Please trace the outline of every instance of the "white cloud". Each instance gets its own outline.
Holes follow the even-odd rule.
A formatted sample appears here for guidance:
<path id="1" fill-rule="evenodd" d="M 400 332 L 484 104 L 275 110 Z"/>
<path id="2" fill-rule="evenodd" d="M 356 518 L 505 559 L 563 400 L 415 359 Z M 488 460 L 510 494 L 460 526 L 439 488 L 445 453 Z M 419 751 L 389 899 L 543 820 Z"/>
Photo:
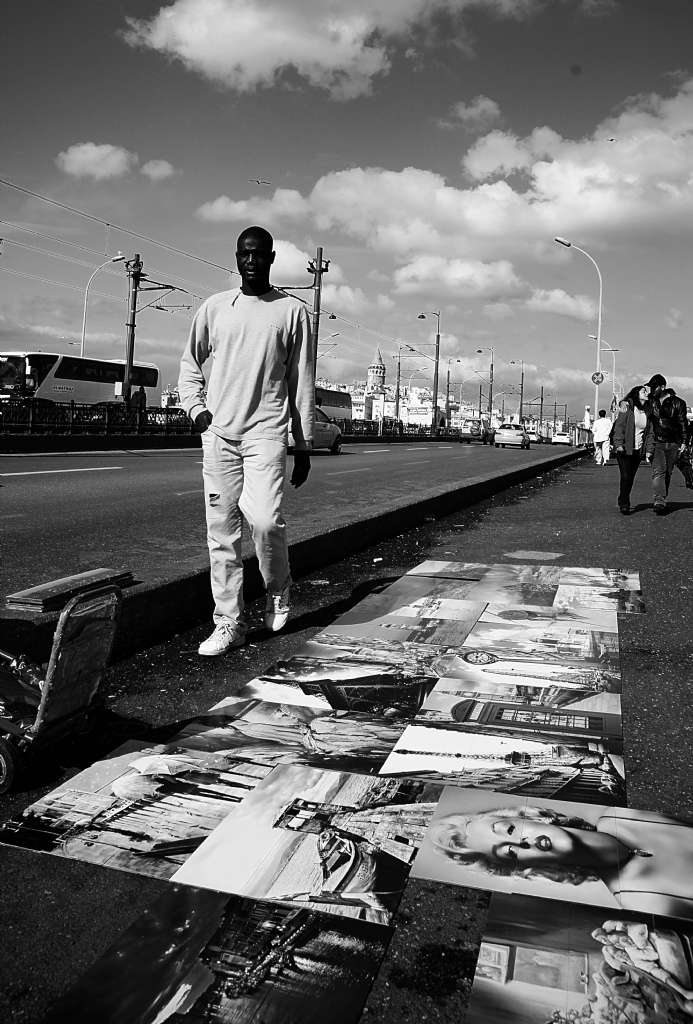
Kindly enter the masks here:
<path id="1" fill-rule="evenodd" d="M 485 305 L 483 308 L 483 314 L 493 320 L 500 320 L 510 317 L 514 315 L 512 308 L 506 303 L 499 302 Z"/>
<path id="2" fill-rule="evenodd" d="M 151 159 L 140 168 L 141 173 L 148 177 L 152 182 L 156 182 L 170 178 L 179 173 L 168 161 L 161 159 Z"/>
<path id="3" fill-rule="evenodd" d="M 388 312 L 395 308 L 395 301 L 388 295 L 383 293 L 379 293 L 376 298 L 377 307 L 381 310 Z"/>
<path id="4" fill-rule="evenodd" d="M 453 105 L 447 119 L 439 121 L 441 127 L 454 127 L 457 123 L 469 128 L 486 127 L 500 119 L 501 113 L 499 105 L 493 100 L 482 95 L 478 95 L 468 104 L 460 101 Z"/>
<path id="5" fill-rule="evenodd" d="M 302 250 L 292 242 L 280 239 L 275 239 L 274 248 L 276 255 L 272 270 L 272 281 L 280 285 L 288 285 L 292 284 L 307 285 L 312 283 L 313 275 L 308 273 L 307 269 L 309 262 L 315 258 Z M 340 284 L 344 277 L 341 267 L 332 261 L 329 268 L 329 276 L 333 284 Z M 323 290 L 323 295 L 327 287 L 327 278 L 323 278 L 324 285 Z M 308 298 L 310 293 L 305 293 L 304 297 Z"/>
<path id="6" fill-rule="evenodd" d="M 124 38 L 130 45 L 150 48 L 182 62 L 187 68 L 240 93 L 281 83 L 289 68 L 311 86 L 327 90 L 333 99 L 346 100 L 371 92 L 373 79 L 390 71 L 392 46 L 406 41 L 405 35 L 415 26 L 425 30 L 435 15 L 444 11 L 450 15 L 458 44 L 466 40 L 462 18 L 467 9 L 484 7 L 497 17 L 519 18 L 530 15 L 542 7 L 541 0 L 333 0 L 328 4 L 321 0 L 173 0 L 149 20 L 129 18 Z M 417 55 L 410 46 L 405 55 Z"/>
<path id="7" fill-rule="evenodd" d="M 123 148 L 109 144 L 96 144 L 91 141 L 74 145 L 59 153 L 56 163 L 60 170 L 69 175 L 80 178 L 91 178 L 95 181 L 99 181 L 121 177 L 130 171 L 138 162 L 138 156 Z"/>
<path id="8" fill-rule="evenodd" d="M 272 270 L 272 281 L 280 285 L 303 284 L 310 284 L 313 276 L 308 274 L 307 269 L 310 258 L 308 254 L 300 249 L 292 242 L 276 239 L 274 243 L 274 247 L 276 254 L 275 260 Z"/>
<path id="9" fill-rule="evenodd" d="M 307 217 L 310 210 L 309 204 L 298 191 L 278 188 L 272 197 L 255 196 L 248 200 L 232 200 L 226 196 L 221 196 L 214 200 L 203 204 L 195 213 L 203 220 L 211 222 L 238 222 L 267 224 L 274 225 L 281 221 L 294 221 Z"/>
<path id="10" fill-rule="evenodd" d="M 684 318 L 683 312 L 679 308 L 672 307 L 668 312 L 664 320 L 665 326 L 671 330 L 678 330 L 682 325 Z"/>
<path id="11" fill-rule="evenodd" d="M 549 290 L 536 289 L 530 298 L 523 303 L 524 308 L 532 312 L 543 312 L 557 314 L 581 322 L 587 322 L 595 318 L 597 314 L 597 307 L 595 302 L 587 296 L 583 295 L 570 296 L 562 289 L 557 288 Z"/>
<path id="12" fill-rule="evenodd" d="M 353 288 L 347 285 L 337 285 L 331 284 L 323 284 L 322 295 L 322 302 L 325 308 L 347 314 L 357 314 L 365 311 L 372 306 L 363 292 L 360 288 Z"/>
<path id="13" fill-rule="evenodd" d="M 551 240 L 557 234 L 602 246 L 626 244 L 682 235 L 693 221 L 693 78 L 670 97 L 651 96 L 631 98 L 618 116 L 602 122 L 590 137 L 568 141 L 548 127 L 537 128 L 525 138 L 495 130 L 475 142 L 465 157 L 465 168 L 474 181 L 467 187 L 452 187 L 441 175 L 412 166 L 396 171 L 375 167 L 358 167 L 323 175 L 305 199 L 295 192 L 275 193 L 268 206 L 240 208 L 278 217 L 311 219 L 317 231 L 339 230 L 398 262 L 440 252 L 452 259 L 494 261 L 525 256 L 546 261 L 547 249 L 553 251 L 552 261 L 572 258 L 556 249 Z M 503 178 L 519 172 L 523 174 L 522 188 Z M 223 213 L 222 200 L 218 201 L 217 217 Z M 237 205 L 228 214 L 238 216 Z"/>
<path id="14" fill-rule="evenodd" d="M 454 294 L 461 297 L 493 298 L 498 296 L 519 295 L 529 291 L 529 287 L 517 276 L 511 264 L 505 260 L 489 263 L 473 260 L 447 259 L 441 256 L 421 256 L 394 272 L 395 292 L 402 294 L 426 294 L 445 295 Z"/>

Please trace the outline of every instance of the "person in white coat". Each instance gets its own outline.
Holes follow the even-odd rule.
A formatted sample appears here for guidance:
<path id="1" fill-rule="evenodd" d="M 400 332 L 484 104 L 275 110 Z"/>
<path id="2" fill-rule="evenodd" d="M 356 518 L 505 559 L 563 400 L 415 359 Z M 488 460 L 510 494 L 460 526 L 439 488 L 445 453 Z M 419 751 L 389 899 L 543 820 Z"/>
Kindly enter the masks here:
<path id="1" fill-rule="evenodd" d="M 607 465 L 610 457 L 610 437 L 612 428 L 612 424 L 611 420 L 607 418 L 606 410 L 602 409 L 594 423 L 592 428 L 595 451 L 595 461 L 597 465 Z"/>
<path id="2" fill-rule="evenodd" d="M 242 513 L 249 525 L 267 592 L 264 625 L 273 632 L 282 628 L 288 619 L 290 576 L 286 528 L 281 509 L 283 495 L 289 426 L 295 443 L 292 485 L 299 488 L 308 478 L 314 427 L 314 361 L 310 322 L 305 304 L 270 285 L 270 270 L 275 257 L 272 237 L 263 227 L 249 227 L 238 236 L 236 258 L 242 287 L 210 296 L 194 316 L 190 337 L 181 361 L 179 387 L 181 405 L 202 432 L 203 472 L 215 626 L 213 634 L 199 646 L 199 655 L 216 656 L 245 643 L 246 626 L 243 615 Z M 206 399 L 203 365 L 211 355 L 213 359 Z"/>

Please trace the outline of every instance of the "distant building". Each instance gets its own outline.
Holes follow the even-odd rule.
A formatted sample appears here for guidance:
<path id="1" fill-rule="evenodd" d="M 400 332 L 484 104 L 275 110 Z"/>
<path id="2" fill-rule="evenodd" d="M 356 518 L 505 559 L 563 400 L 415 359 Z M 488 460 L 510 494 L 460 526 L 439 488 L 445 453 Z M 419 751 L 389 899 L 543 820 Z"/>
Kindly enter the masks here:
<path id="1" fill-rule="evenodd" d="M 368 369 L 366 392 L 370 394 L 383 394 L 385 390 L 386 367 L 382 358 L 379 347 L 377 347 L 374 358 Z"/>

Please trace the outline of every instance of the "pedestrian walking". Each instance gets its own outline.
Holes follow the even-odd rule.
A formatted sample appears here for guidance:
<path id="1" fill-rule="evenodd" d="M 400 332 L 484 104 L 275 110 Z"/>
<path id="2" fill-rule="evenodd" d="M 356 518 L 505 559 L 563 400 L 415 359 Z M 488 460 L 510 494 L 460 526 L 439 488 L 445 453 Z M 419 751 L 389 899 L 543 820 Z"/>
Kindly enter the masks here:
<path id="1" fill-rule="evenodd" d="M 635 477 L 645 452 L 649 422 L 648 418 L 649 404 L 649 385 L 638 385 L 629 392 L 620 404 L 619 411 L 613 430 L 613 443 L 619 469 L 620 481 L 618 504 L 621 514 L 626 515 L 630 514 L 630 497 Z"/>
<path id="2" fill-rule="evenodd" d="M 650 390 L 650 426 L 646 446 L 646 459 L 652 463 L 652 483 L 655 514 L 662 515 L 666 513 L 666 503 L 672 472 L 678 455 L 685 450 L 687 425 L 685 401 L 677 397 L 673 389 L 667 387 L 666 379 L 660 374 L 655 374 L 648 383 Z"/>
<path id="3" fill-rule="evenodd" d="M 291 485 L 299 488 L 308 477 L 314 426 L 314 371 L 311 329 L 305 304 L 270 285 L 270 270 L 275 258 L 271 233 L 258 226 L 248 228 L 238 237 L 236 259 L 242 287 L 210 296 L 197 311 L 181 362 L 179 385 L 181 404 L 202 432 L 203 471 L 215 630 L 199 647 L 199 655 L 216 656 L 245 643 L 242 553 L 242 513 L 249 525 L 267 592 L 264 622 L 274 632 L 284 627 L 289 614 L 290 575 L 286 529 L 281 512 L 289 426 L 293 435 L 294 457 Z M 205 381 L 202 366 L 213 355 L 206 403 L 203 396 Z"/>
<path id="4" fill-rule="evenodd" d="M 147 405 L 147 398 L 144 386 L 140 385 L 139 390 L 132 395 L 131 403 L 131 407 L 135 415 L 137 422 L 138 428 L 142 428 L 144 421 Z"/>
<path id="5" fill-rule="evenodd" d="M 599 413 L 598 419 L 593 423 L 593 440 L 595 448 L 595 461 L 597 465 L 607 465 L 610 457 L 610 438 L 612 427 L 612 421 L 606 417 L 606 410 L 602 409 Z"/>

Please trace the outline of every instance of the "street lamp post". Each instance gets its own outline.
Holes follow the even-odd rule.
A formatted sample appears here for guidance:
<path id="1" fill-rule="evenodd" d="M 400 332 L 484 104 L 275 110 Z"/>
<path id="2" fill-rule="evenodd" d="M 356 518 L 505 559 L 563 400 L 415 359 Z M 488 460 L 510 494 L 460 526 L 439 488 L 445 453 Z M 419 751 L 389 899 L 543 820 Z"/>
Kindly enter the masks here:
<path id="1" fill-rule="evenodd" d="M 118 256 L 111 258 L 95 269 L 88 281 L 85 291 L 83 314 L 83 319 L 80 350 L 80 356 L 84 356 L 86 332 L 88 299 L 89 289 L 92 281 L 98 272 L 108 265 L 125 260 L 125 258 L 119 251 Z"/>
<path id="2" fill-rule="evenodd" d="M 601 339 L 601 343 L 606 346 L 606 351 L 612 355 L 612 387 L 614 398 L 616 397 L 616 380 L 615 369 L 616 363 L 615 354 L 621 350 L 613 347 L 603 339 Z M 597 340 L 597 336 L 588 336 L 592 340 Z"/>
<path id="3" fill-rule="evenodd" d="M 493 413 L 492 406 L 493 390 L 494 368 L 494 348 L 488 346 L 483 349 L 478 349 L 476 353 L 482 354 L 484 350 L 490 351 L 491 355 L 489 374 L 489 404 L 488 408 L 489 422 L 490 427 L 492 424 Z"/>
<path id="4" fill-rule="evenodd" d="M 519 421 L 521 425 L 523 421 L 523 408 L 524 386 L 524 362 L 521 358 L 520 362 L 521 366 L 520 398 L 519 409 Z M 511 359 L 511 363 L 516 365 L 517 361 Z"/>
<path id="5" fill-rule="evenodd" d="M 560 237 L 555 237 L 554 241 L 566 247 L 571 247 L 584 254 L 593 264 L 597 272 L 599 281 L 598 327 L 598 333 L 595 339 L 597 343 L 595 383 L 594 412 L 594 420 L 598 417 L 599 397 L 599 377 L 601 373 L 601 345 L 602 311 L 603 285 L 602 276 L 596 261 L 584 250 L 574 245 L 569 241 Z"/>
<path id="6" fill-rule="evenodd" d="M 435 315 L 437 319 L 434 371 L 433 394 L 432 407 L 433 405 L 431 432 L 432 436 L 436 435 L 438 423 L 438 392 L 439 370 L 440 334 L 440 311 L 422 311 L 417 318 L 422 319 L 426 319 L 426 315 Z"/>
<path id="7" fill-rule="evenodd" d="M 453 359 L 452 357 L 447 359 L 447 371 L 446 394 L 445 416 L 446 428 L 450 428 L 450 372 L 451 362 L 454 361 L 458 363 L 462 361 L 459 359 Z"/>

